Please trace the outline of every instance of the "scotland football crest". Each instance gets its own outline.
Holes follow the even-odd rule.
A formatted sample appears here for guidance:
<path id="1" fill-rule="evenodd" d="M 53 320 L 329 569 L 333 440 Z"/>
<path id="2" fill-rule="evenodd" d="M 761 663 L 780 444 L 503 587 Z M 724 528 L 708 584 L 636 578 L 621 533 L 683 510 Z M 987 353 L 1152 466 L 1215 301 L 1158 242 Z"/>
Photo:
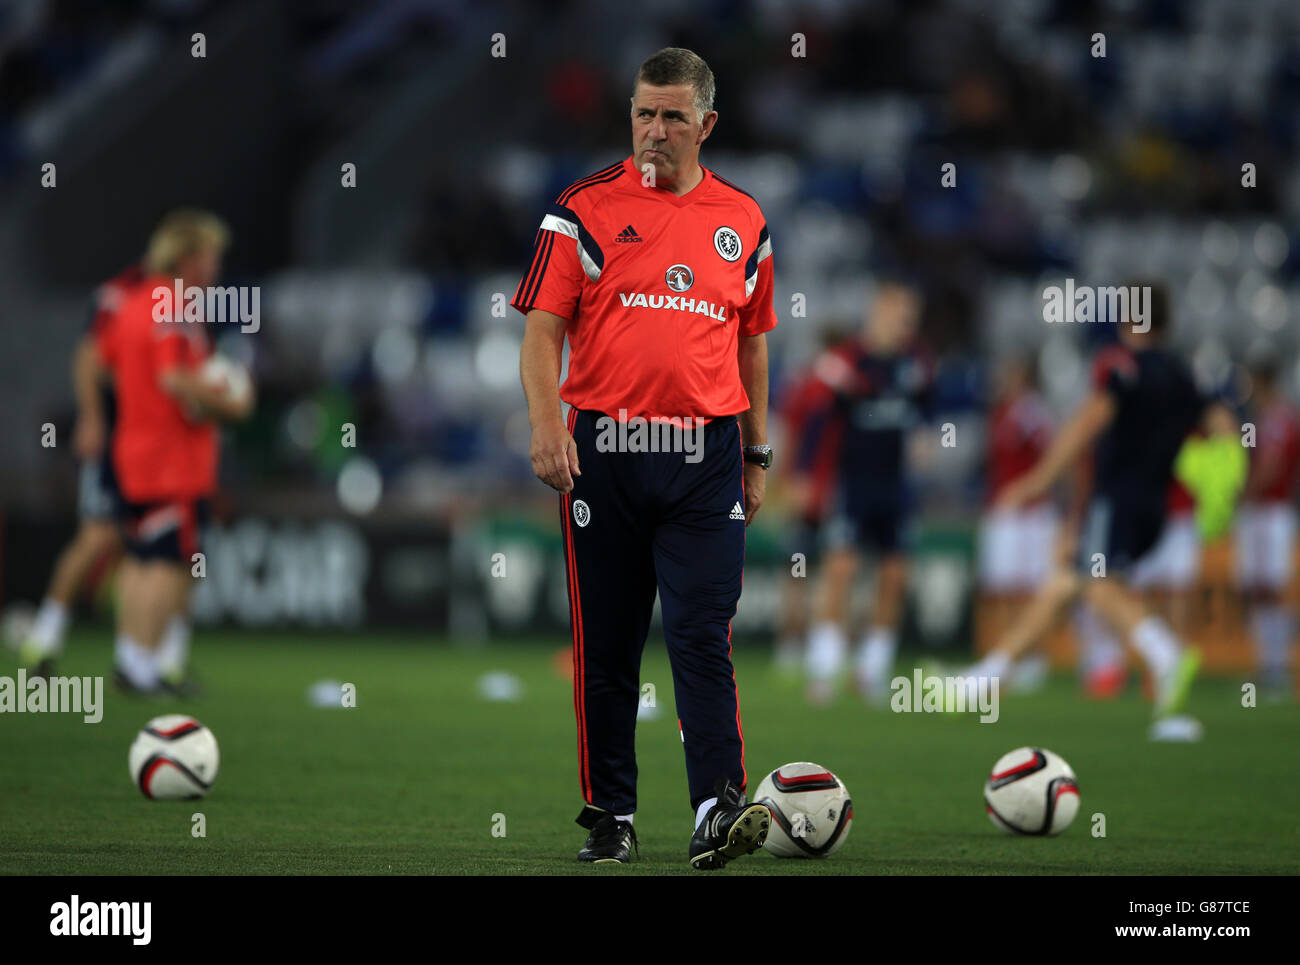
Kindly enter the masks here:
<path id="1" fill-rule="evenodd" d="M 743 247 L 738 234 L 733 228 L 722 226 L 715 231 L 714 238 L 715 249 L 724 260 L 731 262 L 739 260 L 743 252 Z"/>

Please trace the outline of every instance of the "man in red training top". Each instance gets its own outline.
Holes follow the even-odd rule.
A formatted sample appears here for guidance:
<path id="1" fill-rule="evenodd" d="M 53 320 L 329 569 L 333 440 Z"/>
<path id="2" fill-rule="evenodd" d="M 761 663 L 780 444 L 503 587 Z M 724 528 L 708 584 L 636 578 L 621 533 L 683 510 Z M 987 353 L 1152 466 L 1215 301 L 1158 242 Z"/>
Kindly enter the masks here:
<path id="1" fill-rule="evenodd" d="M 217 420 L 241 420 L 252 411 L 252 394 L 237 399 L 226 385 L 209 382 L 199 370 L 212 352 L 204 324 L 181 320 L 180 308 L 163 299 L 179 281 L 183 289 L 206 289 L 217 280 L 229 233 L 221 221 L 207 212 L 181 210 L 169 214 L 158 228 L 161 238 L 151 249 L 147 264 L 149 274 L 123 303 L 115 326 L 99 348 L 115 379 L 118 419 L 112 455 L 126 509 L 126 561 L 122 575 L 115 680 L 127 692 L 185 691 L 185 648 L 177 640 L 176 653 L 163 652 L 164 634 L 173 619 L 186 613 L 193 566 L 216 483 L 218 444 Z"/>
<path id="2" fill-rule="evenodd" d="M 621 863 L 631 859 L 637 776 L 634 737 L 639 697 L 639 666 L 657 592 L 660 598 L 696 827 L 688 849 L 691 866 L 710 870 L 761 847 L 772 816 L 764 805 L 747 804 L 743 738 L 729 631 L 741 589 L 746 526 L 761 505 L 771 452 L 765 441 L 768 383 L 765 333 L 775 326 L 771 248 L 764 216 L 753 198 L 699 163 L 699 149 L 715 125 L 713 74 L 701 58 L 686 49 L 668 48 L 650 57 L 637 72 L 630 113 L 634 154 L 566 188 L 542 220 L 532 262 L 511 303 L 528 318 L 521 353 L 521 374 L 533 430 L 531 454 L 535 474 L 559 493 L 572 623 L 580 786 L 586 805 L 576 821 L 590 833 L 579 860 Z M 570 349 L 567 380 L 558 386 L 565 339 Z"/>

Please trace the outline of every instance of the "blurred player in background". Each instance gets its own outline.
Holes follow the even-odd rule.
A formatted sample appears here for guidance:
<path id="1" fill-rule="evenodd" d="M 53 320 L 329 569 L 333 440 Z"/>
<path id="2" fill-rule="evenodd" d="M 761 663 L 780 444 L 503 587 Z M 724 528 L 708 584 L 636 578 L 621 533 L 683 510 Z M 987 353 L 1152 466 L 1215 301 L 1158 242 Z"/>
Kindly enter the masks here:
<path id="1" fill-rule="evenodd" d="M 816 451 L 812 453 L 807 473 L 796 474 L 790 461 L 783 463 L 780 478 L 788 490 L 793 525 L 787 548 L 792 565 L 783 587 L 777 640 L 776 669 L 781 676 L 796 677 L 801 673 L 806 641 L 810 627 L 812 595 L 809 591 L 808 569 L 818 564 L 826 514 L 834 494 L 841 442 L 839 426 L 822 433 Z M 808 420 L 822 402 L 825 388 L 817 373 L 815 360 L 797 373 L 784 390 L 781 411 L 787 450 L 793 450 L 805 436 Z M 843 331 L 831 330 L 822 339 L 821 351 L 829 350 L 844 339 Z M 793 558 L 796 553 L 802 556 L 803 569 L 795 574 Z"/>
<path id="2" fill-rule="evenodd" d="M 1059 515 L 1046 493 L 1028 505 L 1005 510 L 996 504 L 1005 488 L 1033 467 L 1047 449 L 1055 426 L 1051 411 L 1037 388 L 1032 357 L 1016 355 L 1005 359 L 999 368 L 993 406 L 989 414 L 987 506 L 979 528 L 978 561 L 981 592 L 979 623 L 984 639 L 1003 631 L 1052 570 L 1053 550 L 1059 526 Z M 1017 672 L 1040 678 L 1045 671 L 1044 658 L 1036 655 L 1021 660 Z"/>
<path id="3" fill-rule="evenodd" d="M 1300 466 L 1300 414 L 1278 387 L 1276 364 L 1272 357 L 1259 357 L 1249 366 L 1252 388 L 1250 401 L 1256 436 L 1235 533 L 1237 582 L 1249 608 L 1249 620 L 1262 686 L 1277 695 L 1291 691 L 1290 662 L 1296 623 L 1287 596 L 1292 582 L 1296 532 L 1295 489 Z"/>
<path id="4" fill-rule="evenodd" d="M 1096 444 L 1091 496 L 1074 567 L 1060 566 L 994 649 L 967 673 L 972 686 L 981 678 L 1004 678 L 1014 661 L 1042 640 L 1068 605 L 1081 595 L 1141 658 L 1151 672 L 1157 717 L 1168 717 L 1180 708 L 1199 663 L 1199 654 L 1183 645 L 1164 619 L 1152 613 L 1130 587 L 1133 568 L 1153 550 L 1165 526 L 1174 462 L 1185 440 L 1205 415 L 1205 406 L 1185 363 L 1163 347 L 1169 323 L 1168 295 L 1161 285 L 1129 285 L 1149 291 L 1145 329 L 1122 319 L 1119 344 L 1099 354 L 1093 368 L 1092 391 L 1033 469 L 1005 488 L 998 504 L 1006 510 L 1026 505 L 1039 498 Z"/>
<path id="5" fill-rule="evenodd" d="M 78 343 L 73 355 L 73 377 L 77 408 L 73 447 L 81 463 L 79 481 L 80 528 L 56 561 L 47 592 L 19 652 L 19 662 L 33 675 L 48 676 L 62 651 L 71 608 L 77 595 L 100 561 L 117 555 L 121 548 L 120 522 L 123 508 L 111 456 L 116 417 L 114 390 L 99 356 L 98 343 L 109 335 L 122 302 L 142 280 L 143 270 L 139 264 L 130 266 L 98 288 L 88 327 Z"/>
<path id="6" fill-rule="evenodd" d="M 933 376 L 931 364 L 915 342 L 922 304 L 918 291 L 902 281 L 891 279 L 881 281 L 861 331 L 818 358 L 815 369 L 821 395 L 798 446 L 796 472 L 810 490 L 815 464 L 828 432 L 838 438 L 838 484 L 824 536 L 825 552 L 821 568 L 821 584 L 806 656 L 809 701 L 821 704 L 830 700 L 848 656 L 851 588 L 864 553 L 878 560 L 877 585 L 869 625 L 858 646 L 853 674 L 861 695 L 876 703 L 887 700 L 905 594 L 908 527 L 912 499 L 907 476 L 906 454 L 910 434 L 930 417 Z"/>
<path id="7" fill-rule="evenodd" d="M 252 412 L 252 394 L 234 399 L 226 385 L 206 380 L 199 371 L 212 352 L 206 324 L 182 321 L 178 304 L 169 315 L 159 311 L 159 293 L 172 291 L 177 280 L 185 288 L 207 289 L 217 280 L 229 232 L 219 217 L 203 211 L 180 210 L 167 214 L 151 238 L 145 261 L 146 276 L 124 300 L 115 324 L 99 343 L 101 355 L 114 375 L 119 420 L 112 456 L 125 504 L 127 558 L 122 567 L 115 659 L 115 681 L 126 693 L 187 695 L 194 690 L 187 680 L 189 640 L 188 605 L 193 561 L 216 482 L 219 438 L 214 420 L 239 420 Z"/>
<path id="8" fill-rule="evenodd" d="M 1168 489 L 1166 522 L 1156 546 L 1134 566 L 1130 580 L 1132 589 L 1144 594 L 1153 610 L 1161 614 L 1179 638 L 1186 638 L 1191 628 L 1189 624 L 1193 596 L 1200 576 L 1201 540 L 1196 527 L 1194 498 L 1178 480 L 1173 479 Z M 1122 692 L 1128 673 L 1127 653 L 1108 625 L 1085 604 L 1081 605 L 1075 624 L 1080 640 L 1080 664 L 1085 692 L 1094 699 L 1112 699 Z"/>

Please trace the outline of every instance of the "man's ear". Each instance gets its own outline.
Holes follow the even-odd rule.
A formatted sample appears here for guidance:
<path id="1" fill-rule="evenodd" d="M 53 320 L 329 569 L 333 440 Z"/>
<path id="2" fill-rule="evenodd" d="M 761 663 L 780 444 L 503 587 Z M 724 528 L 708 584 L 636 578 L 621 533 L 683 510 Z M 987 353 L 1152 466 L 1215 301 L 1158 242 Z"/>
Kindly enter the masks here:
<path id="1" fill-rule="evenodd" d="M 702 144 L 710 134 L 718 118 L 718 112 L 715 110 L 707 112 L 702 121 L 701 132 L 697 140 L 697 144 Z"/>

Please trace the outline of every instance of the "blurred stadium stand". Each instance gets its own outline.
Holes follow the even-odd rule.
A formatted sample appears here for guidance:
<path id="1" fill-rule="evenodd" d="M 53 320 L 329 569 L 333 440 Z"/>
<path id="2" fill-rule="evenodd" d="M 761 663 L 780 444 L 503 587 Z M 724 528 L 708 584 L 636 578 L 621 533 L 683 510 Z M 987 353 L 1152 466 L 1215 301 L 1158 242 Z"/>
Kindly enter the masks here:
<path id="1" fill-rule="evenodd" d="M 224 466 L 243 513 L 463 520 L 489 507 L 550 507 L 527 464 L 528 427 L 516 370 L 521 319 L 507 308 L 544 208 L 567 183 L 628 154 L 627 99 L 637 64 L 662 45 L 698 50 L 717 75 L 720 121 L 702 160 L 759 198 L 770 221 L 777 269 L 774 387 L 814 354 L 826 331 L 855 327 L 877 269 L 907 268 L 927 289 L 926 336 L 940 356 L 945 416 L 979 439 L 988 368 L 1004 350 L 1035 350 L 1050 401 L 1062 410 L 1080 397 L 1096 332 L 1042 323 L 1042 288 L 1062 278 L 1113 285 L 1136 273 L 1170 282 L 1179 340 L 1207 382 L 1225 383 L 1246 351 L 1266 344 L 1287 361 L 1287 387 L 1297 389 L 1300 190 L 1300 5 L 1290 0 L 1008 0 L 609 3 L 581 0 L 486 5 L 464 0 L 244 2 L 209 0 L 13 0 L 0 6 L 0 272 L 6 319 L 0 339 L 0 494 L 10 517 L 68 519 L 75 466 L 38 448 L 36 427 L 49 420 L 71 433 L 68 355 L 84 322 L 90 288 L 131 259 L 161 212 L 181 202 L 214 207 L 235 226 L 228 281 L 263 286 L 263 328 L 255 335 L 225 334 L 222 347 L 253 364 L 263 393 L 257 419 L 227 440 Z M 925 476 L 930 517 L 970 522 L 980 499 L 980 446 L 938 451 Z M 358 425 L 358 449 L 343 453 L 331 435 L 347 420 Z M 41 188 L 41 164 L 58 163 L 58 189 Z M 357 188 L 340 188 L 340 165 L 357 164 Z M 956 187 L 940 187 L 940 165 L 956 164 Z M 196 30 L 208 38 L 205 60 L 189 54 Z M 807 58 L 791 57 L 793 33 L 806 35 Z M 489 56 L 496 32 L 506 33 L 507 57 Z M 806 296 L 807 317 L 790 316 L 794 294 Z M 1089 54 L 1096 32 L 1106 34 L 1106 57 Z M 1257 187 L 1240 186 L 1245 163 L 1255 165 Z"/>

